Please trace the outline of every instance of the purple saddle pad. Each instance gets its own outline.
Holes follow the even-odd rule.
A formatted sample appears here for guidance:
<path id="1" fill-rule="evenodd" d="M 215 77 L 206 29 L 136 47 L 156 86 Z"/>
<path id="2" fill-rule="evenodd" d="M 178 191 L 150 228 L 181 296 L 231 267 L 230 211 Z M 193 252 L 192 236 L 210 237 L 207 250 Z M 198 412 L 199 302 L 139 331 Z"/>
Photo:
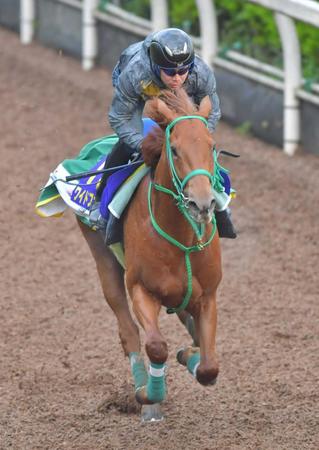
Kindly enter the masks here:
<path id="1" fill-rule="evenodd" d="M 128 164 L 125 168 L 120 169 L 111 175 L 110 176 L 107 181 L 107 184 L 102 194 L 101 200 L 100 209 L 101 214 L 104 219 L 108 220 L 109 214 L 108 206 L 112 200 L 115 194 L 119 188 L 123 183 L 140 165 L 133 165 Z M 149 118 L 143 118 L 143 132 L 144 138 L 154 127 L 158 127 L 156 122 Z M 143 161 L 140 162 L 143 164 Z"/>

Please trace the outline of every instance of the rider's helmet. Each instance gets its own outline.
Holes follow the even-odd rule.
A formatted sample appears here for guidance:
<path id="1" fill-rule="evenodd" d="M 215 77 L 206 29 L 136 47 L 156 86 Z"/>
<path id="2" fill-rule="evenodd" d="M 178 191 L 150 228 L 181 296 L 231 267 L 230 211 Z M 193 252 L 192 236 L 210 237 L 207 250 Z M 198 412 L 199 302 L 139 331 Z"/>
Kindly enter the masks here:
<path id="1" fill-rule="evenodd" d="M 153 37 L 150 44 L 149 51 L 150 57 L 154 71 L 158 75 L 160 69 L 174 69 L 187 68 L 191 70 L 194 64 L 194 50 L 191 38 L 182 30 L 175 28 L 167 28 L 156 33 Z"/>

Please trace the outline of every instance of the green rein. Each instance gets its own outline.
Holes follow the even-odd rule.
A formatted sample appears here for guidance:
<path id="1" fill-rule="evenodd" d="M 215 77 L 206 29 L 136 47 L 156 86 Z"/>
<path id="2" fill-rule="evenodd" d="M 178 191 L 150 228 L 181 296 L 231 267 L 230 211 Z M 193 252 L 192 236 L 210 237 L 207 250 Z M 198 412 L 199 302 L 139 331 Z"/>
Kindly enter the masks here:
<path id="1" fill-rule="evenodd" d="M 193 220 L 188 212 L 188 200 L 184 195 L 183 190 L 187 182 L 196 175 L 203 175 L 208 177 L 212 186 L 219 190 L 223 190 L 222 185 L 222 179 L 219 173 L 218 168 L 216 151 L 214 149 L 214 173 L 212 174 L 206 170 L 202 169 L 197 169 L 188 173 L 182 181 L 179 177 L 174 166 L 173 155 L 170 144 L 170 131 L 179 121 L 190 119 L 197 119 L 203 121 L 207 127 L 208 123 L 206 119 L 197 115 L 191 115 L 189 116 L 182 116 L 175 119 L 167 126 L 165 135 L 167 156 L 172 179 L 176 192 L 173 191 L 163 186 L 150 181 L 148 192 L 148 205 L 151 222 L 158 234 L 185 253 L 185 263 L 187 275 L 187 290 L 184 298 L 181 304 L 175 308 L 167 308 L 167 314 L 177 313 L 185 309 L 188 305 L 191 298 L 193 289 L 192 284 L 192 269 L 190 259 L 190 253 L 201 251 L 211 243 L 214 237 L 216 230 L 216 220 L 214 214 L 212 221 L 213 226 L 209 237 L 206 242 L 202 241 L 206 228 L 204 224 L 199 224 Z M 163 230 L 156 221 L 152 208 L 151 196 L 153 187 L 157 190 L 173 197 L 176 202 L 178 209 L 189 223 L 197 237 L 198 242 L 193 246 L 188 247 L 179 242 Z"/>

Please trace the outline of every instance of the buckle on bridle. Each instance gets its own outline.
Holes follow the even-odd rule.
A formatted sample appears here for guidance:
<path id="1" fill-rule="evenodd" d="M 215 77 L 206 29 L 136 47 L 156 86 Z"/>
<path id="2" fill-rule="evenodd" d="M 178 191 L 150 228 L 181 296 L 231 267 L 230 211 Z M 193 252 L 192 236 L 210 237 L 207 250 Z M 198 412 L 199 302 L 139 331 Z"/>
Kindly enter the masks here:
<path id="1" fill-rule="evenodd" d="M 186 209 L 190 208 L 189 207 L 189 201 L 190 201 L 189 197 L 185 196 L 184 192 L 182 190 L 179 195 L 180 197 L 179 201 L 179 205 L 185 208 Z"/>

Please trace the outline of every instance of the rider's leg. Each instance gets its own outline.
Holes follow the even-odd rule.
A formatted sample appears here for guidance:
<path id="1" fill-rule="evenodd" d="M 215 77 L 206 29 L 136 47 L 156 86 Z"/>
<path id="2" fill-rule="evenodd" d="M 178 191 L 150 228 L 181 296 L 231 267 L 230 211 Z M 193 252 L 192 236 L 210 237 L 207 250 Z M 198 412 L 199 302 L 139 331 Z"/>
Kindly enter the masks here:
<path id="1" fill-rule="evenodd" d="M 215 213 L 216 223 L 219 235 L 219 237 L 224 238 L 229 238 L 233 239 L 237 237 L 236 231 L 232 223 L 231 218 L 231 212 L 228 206 L 230 202 L 232 189 L 231 188 L 231 181 L 228 173 L 223 170 L 220 170 L 221 177 L 223 189 L 219 189 L 215 190 L 213 189 L 216 202 Z"/>
<path id="2" fill-rule="evenodd" d="M 107 158 L 103 169 L 107 169 L 118 166 L 126 164 L 129 160 L 134 150 L 126 144 L 120 140 L 114 145 L 114 146 Z M 102 193 L 106 185 L 106 183 L 109 177 L 113 172 L 107 172 L 102 175 L 100 184 L 97 190 L 96 197 L 96 202 L 101 200 Z"/>
<path id="3" fill-rule="evenodd" d="M 109 168 L 117 166 L 126 164 L 130 159 L 139 157 L 140 154 L 123 142 L 119 141 L 114 147 L 108 157 L 105 164 L 105 168 Z M 104 241 L 107 246 L 120 241 L 121 239 L 119 223 L 120 219 L 112 215 L 110 211 L 109 216 L 104 232 Z M 101 198 L 103 190 L 111 173 L 107 172 L 103 174 L 102 178 L 96 197 L 96 201 L 99 202 Z"/>
<path id="4" fill-rule="evenodd" d="M 105 219 L 102 216 L 100 212 L 100 204 L 102 196 L 103 191 L 106 185 L 108 179 L 113 172 L 111 170 L 110 172 L 106 172 L 102 175 L 101 180 L 97 188 L 95 200 L 90 212 L 90 219 L 91 223 L 95 225 L 98 229 L 103 230 L 104 234 L 107 226 Z M 107 169 L 118 166 L 126 164 L 130 159 L 133 152 L 132 148 L 123 142 L 119 140 L 114 146 L 107 158 L 104 165 L 103 169 Z M 108 229 L 111 230 L 115 229 L 114 222 L 119 221 L 110 214 L 108 222 Z M 111 236 L 111 238 L 105 240 L 108 246 L 112 243 L 117 242 L 116 236 Z M 110 235 L 110 232 L 107 233 Z"/>
<path id="5" fill-rule="evenodd" d="M 216 223 L 219 235 L 219 237 L 224 238 L 228 238 L 233 239 L 237 237 L 237 234 L 232 222 L 231 217 L 231 213 L 230 208 L 227 208 L 221 211 L 215 211 Z"/>

